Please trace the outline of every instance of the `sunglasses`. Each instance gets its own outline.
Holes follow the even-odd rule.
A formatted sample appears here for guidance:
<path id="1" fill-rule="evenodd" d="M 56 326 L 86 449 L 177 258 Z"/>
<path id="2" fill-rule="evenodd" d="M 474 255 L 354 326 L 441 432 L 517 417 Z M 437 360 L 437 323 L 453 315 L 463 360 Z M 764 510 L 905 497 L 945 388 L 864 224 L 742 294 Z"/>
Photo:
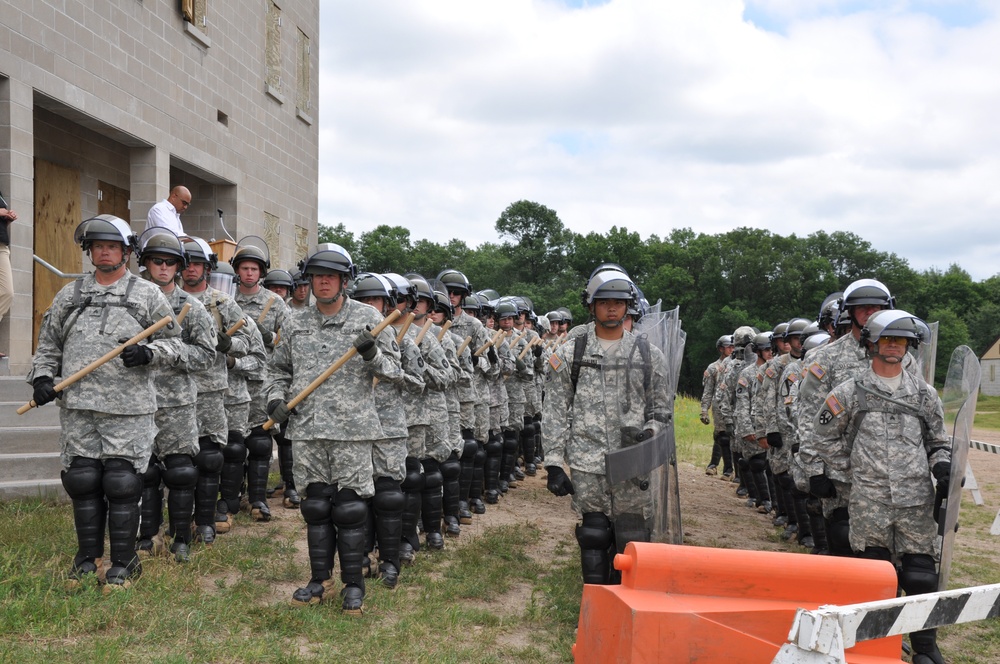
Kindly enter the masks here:
<path id="1" fill-rule="evenodd" d="M 908 338 L 899 336 L 881 336 L 878 340 L 879 343 L 899 345 L 904 345 L 908 344 L 909 340 Z"/>
<path id="2" fill-rule="evenodd" d="M 166 265 L 169 266 L 175 266 L 180 262 L 179 259 L 174 258 L 170 258 L 150 257 L 151 262 L 158 266 Z"/>

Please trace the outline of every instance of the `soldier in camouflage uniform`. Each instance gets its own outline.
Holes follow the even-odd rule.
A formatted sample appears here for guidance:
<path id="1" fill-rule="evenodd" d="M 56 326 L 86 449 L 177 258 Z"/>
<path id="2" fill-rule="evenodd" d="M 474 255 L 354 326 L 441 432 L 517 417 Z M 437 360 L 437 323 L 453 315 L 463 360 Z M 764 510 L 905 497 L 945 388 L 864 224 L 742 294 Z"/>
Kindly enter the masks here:
<path id="1" fill-rule="evenodd" d="M 33 385 L 33 400 L 38 407 L 60 397 L 62 482 L 73 503 L 78 549 L 69 576 L 74 585 L 85 575 L 99 573 L 104 553 L 105 525 L 109 534 L 111 566 L 106 575 L 107 588 L 128 586 L 142 572 L 135 546 L 140 517 L 141 476 L 146 470 L 154 445 L 156 398 L 153 370 L 178 366 L 184 354 L 179 327 L 173 322 L 156 333 L 148 343 L 128 345 L 115 360 L 108 361 L 59 393 L 55 391 L 56 377 L 68 377 L 165 317 L 173 317 L 172 307 L 157 287 L 127 271 L 127 262 L 137 240 L 126 222 L 108 214 L 82 221 L 73 237 L 89 255 L 96 271 L 61 288 L 42 319 L 36 352 L 27 381 Z"/>
<path id="2" fill-rule="evenodd" d="M 506 343 L 515 366 L 515 372 L 505 380 L 508 398 L 508 425 L 502 432 L 503 443 L 499 479 L 499 490 L 505 494 L 509 488 L 517 486 L 518 476 L 517 460 L 522 431 L 525 425 L 526 398 L 525 393 L 525 377 L 528 371 L 526 362 L 520 356 L 527 346 L 526 335 L 518 332 L 514 326 L 519 316 L 518 306 L 514 297 L 503 297 L 497 304 L 498 325 L 505 332 L 502 338 Z"/>
<path id="3" fill-rule="evenodd" d="M 814 421 L 813 437 L 828 472 L 853 478 L 848 507 L 850 518 L 850 547 L 859 557 L 895 562 L 900 586 L 908 595 L 935 592 L 939 583 L 935 560 L 939 556 L 935 504 L 947 497 L 951 466 L 951 443 L 944 426 L 943 406 L 935 391 L 920 378 L 902 369 L 908 346 L 917 347 L 925 324 L 903 310 L 879 311 L 869 316 L 859 338 L 870 358 L 870 368 L 836 386 L 825 399 Z M 922 664 L 944 664 L 936 643 L 936 630 L 930 629 L 910 634 L 914 662 Z M 937 479 L 937 494 L 932 479 Z"/>
<path id="4" fill-rule="evenodd" d="M 289 303 L 291 294 L 295 287 L 295 283 L 291 275 L 288 271 L 279 269 L 269 270 L 262 283 L 264 287 L 274 293 L 287 304 Z"/>
<path id="5" fill-rule="evenodd" d="M 706 475 L 717 475 L 717 467 L 721 459 L 723 466 L 723 477 L 731 477 L 733 472 L 733 464 L 730 449 L 730 440 L 723 421 L 719 414 L 715 396 L 717 385 L 723 374 L 724 361 L 732 354 L 733 348 L 732 335 L 722 335 L 717 341 L 716 347 L 719 353 L 719 358 L 707 367 L 703 375 L 703 394 L 701 400 L 701 422 L 706 425 L 714 422 L 713 433 L 713 447 L 710 462 L 706 468 Z M 711 421 L 709 417 L 710 410 L 712 414 Z"/>
<path id="6" fill-rule="evenodd" d="M 869 278 L 851 283 L 845 290 L 838 315 L 851 321 L 851 331 L 823 348 L 809 353 L 798 392 L 800 453 L 799 457 L 810 483 L 810 494 L 822 499 L 824 516 L 827 522 L 827 537 L 831 553 L 846 556 L 853 555 L 848 539 L 848 505 L 851 482 L 850 476 L 836 471 L 827 472 L 822 461 L 823 452 L 813 434 L 815 418 L 827 394 L 837 385 L 866 371 L 870 364 L 860 340 L 861 331 L 871 314 L 882 309 L 891 309 L 895 302 L 886 286 Z M 904 368 L 911 364 L 915 370 L 916 364 L 908 356 L 904 361 Z"/>
<path id="7" fill-rule="evenodd" d="M 767 467 L 767 445 L 761 422 L 752 409 L 754 398 L 763 381 L 762 367 L 772 358 L 772 332 L 766 332 L 755 335 L 750 348 L 757 358 L 752 362 L 748 361 L 741 370 L 737 378 L 733 420 L 735 434 L 734 439 L 749 472 L 750 485 L 753 489 L 747 503 L 747 507 L 755 507 L 762 513 L 770 513 L 772 505 L 766 473 Z"/>
<path id="8" fill-rule="evenodd" d="M 789 345 L 784 336 L 789 324 L 784 322 L 776 325 L 772 332 L 772 358 L 759 368 L 757 378 L 760 384 L 753 401 L 752 408 L 755 430 L 764 435 L 764 439 L 758 439 L 758 444 L 766 445 L 767 471 L 768 488 L 775 514 L 772 525 L 779 526 L 797 525 L 797 521 L 792 510 L 785 505 L 784 493 L 779 486 L 779 477 L 783 474 L 787 475 L 788 467 L 782 450 L 783 442 L 777 429 L 777 382 L 782 370 L 791 358 L 789 354 Z M 794 534 L 793 530 L 786 532 L 787 538 Z"/>
<path id="9" fill-rule="evenodd" d="M 537 433 L 535 427 L 536 416 L 540 416 L 541 408 L 541 397 L 536 380 L 536 368 L 543 352 L 543 348 L 539 342 L 539 336 L 532 327 L 530 319 L 534 314 L 525 298 L 518 296 L 515 300 L 518 305 L 518 315 L 514 320 L 514 330 L 517 335 L 524 335 L 515 359 L 519 358 L 524 365 L 524 371 L 517 370 L 517 377 L 521 382 L 525 397 L 523 419 L 523 426 L 520 432 L 520 450 L 524 460 L 524 473 L 529 476 L 536 475 L 535 448 Z M 522 352 L 527 346 L 529 349 L 526 354 Z"/>
<path id="10" fill-rule="evenodd" d="M 397 349 L 387 349 L 383 351 L 402 364 L 404 372 L 398 382 L 378 381 L 374 388 L 375 402 L 385 439 L 372 442 L 372 455 L 374 494 L 369 503 L 368 539 L 366 543 L 366 556 L 372 553 L 377 539 L 380 562 L 376 573 L 386 587 L 393 589 L 397 585 L 401 563 L 400 550 L 403 532 L 403 514 L 406 501 L 401 485 L 405 477 L 408 431 L 404 391 L 419 395 L 424 389 L 424 367 L 417 349 L 408 338 L 397 339 Z M 364 272 L 354 280 L 352 298 L 373 307 L 381 314 L 387 315 L 396 304 L 394 295 L 395 285 L 382 275 Z M 402 316 L 395 321 L 402 326 Z"/>
<path id="11" fill-rule="evenodd" d="M 181 241 L 169 230 L 162 227 L 153 227 L 140 238 L 139 262 L 146 269 L 140 274 L 160 288 L 177 316 L 185 305 L 191 305 L 182 323 L 182 358 L 176 366 L 157 371 L 154 380 L 157 404 L 155 423 L 157 429 L 152 456 L 143 478 L 144 487 L 141 503 L 141 517 L 137 550 L 140 555 L 152 554 L 162 523 L 163 485 L 169 488 L 168 509 L 170 532 L 174 537 L 170 550 L 177 562 L 188 562 L 198 472 L 193 460 L 199 451 L 196 409 L 197 389 L 194 375 L 209 368 L 214 364 L 216 339 L 211 319 L 203 305 L 176 286 L 177 278 L 186 265 L 186 257 Z"/>
<path id="12" fill-rule="evenodd" d="M 605 476 L 605 455 L 637 440 L 658 433 L 669 421 L 671 414 L 663 353 L 654 346 L 640 347 L 647 342 L 625 331 L 622 325 L 628 302 L 635 297 L 634 285 L 622 272 L 604 271 L 592 277 L 585 294 L 594 321 L 586 326 L 582 357 L 576 359 L 576 341 L 560 347 L 551 357 L 542 416 L 550 432 L 547 454 L 547 488 L 557 496 L 573 494 L 573 506 L 582 517 L 575 534 L 581 550 L 581 564 L 584 582 L 603 584 L 611 582 L 611 553 L 629 541 L 649 541 L 649 523 L 654 507 L 650 493 L 641 489 L 641 482 L 630 481 L 610 487 Z M 570 469 L 569 477 L 562 468 L 564 462 Z"/>
<path id="13" fill-rule="evenodd" d="M 734 407 L 739 375 L 747 361 L 753 363 L 756 359 L 750 345 L 757 332 L 754 327 L 742 326 L 733 331 L 734 350 L 724 361 L 720 380 L 718 380 L 714 400 L 718 410 L 718 421 L 724 427 L 730 441 L 733 464 L 739 483 L 736 496 L 743 497 L 749 496 L 751 482 L 748 463 L 743 457 L 739 443 L 734 437 L 735 433 Z"/>
<path id="14" fill-rule="evenodd" d="M 260 285 L 271 266 L 266 245 L 260 238 L 250 236 L 241 240 L 230 262 L 237 275 L 238 285 L 235 300 L 246 316 L 250 318 L 262 337 L 268 356 L 272 354 L 282 326 L 288 315 L 288 308 L 283 299 Z M 266 404 L 260 394 L 263 383 L 262 374 L 246 373 L 246 385 L 250 396 L 248 420 L 249 431 L 245 440 L 248 455 L 246 467 L 247 496 L 252 516 L 256 521 L 270 521 L 271 515 L 266 498 L 268 472 L 271 463 L 273 446 L 271 434 L 260 426 L 268 419 L 265 410 Z M 284 485 L 284 503 L 287 508 L 297 508 L 300 500 L 293 482 Z M 291 445 L 284 445 L 282 451 L 285 457 L 283 465 L 290 467 L 294 464 L 289 454 Z"/>
<path id="15" fill-rule="evenodd" d="M 277 423 L 288 421 L 287 435 L 293 442 L 296 485 L 306 489 L 300 508 L 306 524 L 311 573 L 310 581 L 293 594 L 292 602 L 301 606 L 321 602 L 332 575 L 334 545 L 339 555 L 342 582 L 342 610 L 351 614 L 361 614 L 365 592 L 363 571 L 368 513 L 366 499 L 374 495 L 373 443 L 385 439 L 372 389 L 373 377 L 392 383 L 402 380 L 402 368 L 392 355 L 399 350 L 391 329 L 384 330 L 376 340 L 371 331 L 383 318 L 374 308 L 346 298 L 347 281 L 355 275 L 354 264 L 346 250 L 338 245 L 329 243 L 320 245 L 306 260 L 302 270 L 310 279 L 316 306 L 298 310 L 286 321 L 272 357 L 263 390 L 270 418 Z M 329 366 L 353 348 L 358 353 L 298 405 L 293 414 L 286 404 Z"/>
<path id="16" fill-rule="evenodd" d="M 299 270 L 292 275 L 294 286 L 288 304 L 290 308 L 305 308 L 310 306 L 310 295 L 309 282 Z"/>
<path id="17" fill-rule="evenodd" d="M 209 286 L 209 279 L 218 265 L 216 256 L 204 239 L 190 236 L 184 243 L 187 265 L 182 273 L 183 289 L 204 305 L 211 318 L 216 339 L 216 351 L 211 368 L 195 374 L 198 396 L 196 412 L 198 427 L 199 451 L 195 458 L 199 473 L 195 496 L 195 510 L 196 538 L 209 546 L 214 542 L 216 534 L 228 532 L 232 522 L 229 513 L 237 512 L 246 452 L 241 431 L 235 438 L 229 430 L 229 408 L 227 404 L 230 376 L 237 366 L 248 363 L 260 370 L 263 366 L 263 348 L 256 352 L 253 340 L 245 326 L 231 336 L 227 333 L 244 315 L 229 294 Z M 235 479 L 227 482 L 226 477 L 234 475 L 229 466 L 235 466 Z"/>

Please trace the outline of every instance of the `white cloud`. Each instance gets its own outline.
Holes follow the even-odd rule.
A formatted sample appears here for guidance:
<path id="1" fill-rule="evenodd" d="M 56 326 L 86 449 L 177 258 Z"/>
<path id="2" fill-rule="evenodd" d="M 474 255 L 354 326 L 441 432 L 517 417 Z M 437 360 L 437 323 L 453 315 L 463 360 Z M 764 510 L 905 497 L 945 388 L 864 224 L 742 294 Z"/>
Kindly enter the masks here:
<path id="1" fill-rule="evenodd" d="M 1000 82 L 992 70 L 1000 59 L 1000 28 L 993 5 L 976 4 L 982 16 L 975 24 L 952 27 L 940 18 L 942 1 L 869 3 L 795 0 L 701 0 L 697 3 L 621 0 L 575 9 L 553 0 L 323 2 L 320 58 L 321 223 L 344 223 L 357 234 L 383 224 L 407 226 L 415 237 L 445 242 L 456 236 L 473 246 L 496 239 L 493 224 L 507 204 L 526 197 L 555 209 L 568 227 L 581 233 L 623 225 L 645 236 L 684 226 L 711 234 L 750 224 L 784 234 L 848 229 L 921 269 L 957 262 L 977 279 L 992 275 L 1000 239 L 993 230 L 1000 215 L 1000 133 L 992 114 L 1000 105 Z M 745 20 L 744 9 L 775 18 L 784 28 L 774 33 Z"/>

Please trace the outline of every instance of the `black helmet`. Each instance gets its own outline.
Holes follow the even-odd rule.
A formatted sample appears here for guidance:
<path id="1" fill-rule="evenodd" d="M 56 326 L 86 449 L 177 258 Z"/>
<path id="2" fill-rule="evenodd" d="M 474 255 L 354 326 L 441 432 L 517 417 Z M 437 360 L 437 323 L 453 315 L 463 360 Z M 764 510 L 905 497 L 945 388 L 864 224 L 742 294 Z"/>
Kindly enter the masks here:
<path id="1" fill-rule="evenodd" d="M 504 318 L 512 318 L 518 315 L 517 305 L 512 298 L 501 298 L 496 304 L 494 313 L 498 320 Z"/>
<path id="2" fill-rule="evenodd" d="M 478 296 L 474 294 L 468 294 L 463 297 L 461 308 L 466 311 L 470 311 L 479 312 L 481 308 L 481 303 Z"/>
<path id="3" fill-rule="evenodd" d="M 404 277 L 411 285 L 416 300 L 423 299 L 429 300 L 431 303 L 430 307 L 433 309 L 434 293 L 430 285 L 426 279 L 417 273 L 407 273 Z"/>
<path id="4" fill-rule="evenodd" d="M 266 276 L 267 272 L 270 268 L 269 250 L 265 241 L 261 238 L 257 236 L 248 236 L 241 239 L 230 262 L 234 269 L 238 269 L 239 264 L 247 260 L 251 260 L 255 262 L 260 266 L 261 276 Z"/>
<path id="5" fill-rule="evenodd" d="M 562 311 L 557 309 L 549 312 L 546 316 L 550 323 L 560 323 L 565 319 L 564 315 Z"/>
<path id="6" fill-rule="evenodd" d="M 408 308 L 415 306 L 417 298 L 415 289 L 409 280 L 397 273 L 383 273 L 382 275 L 393 287 L 392 294 L 396 303 L 405 302 Z"/>
<path id="7" fill-rule="evenodd" d="M 560 307 L 557 311 L 562 312 L 563 316 L 563 322 L 567 323 L 572 324 L 573 320 L 573 316 L 572 312 L 569 308 L 565 307 Z"/>
<path id="8" fill-rule="evenodd" d="M 210 246 L 203 239 L 196 237 L 190 236 L 183 243 L 184 250 L 187 258 L 187 263 L 199 263 L 207 265 L 214 271 L 218 265 L 218 258 L 216 254 L 212 252 Z"/>
<path id="9" fill-rule="evenodd" d="M 266 287 L 277 286 L 282 286 L 292 290 L 295 288 L 295 282 L 292 276 L 288 271 L 280 269 L 276 269 L 269 272 L 265 277 L 262 284 Z"/>
<path id="10" fill-rule="evenodd" d="M 788 328 L 788 322 L 783 322 L 778 324 L 774 327 L 772 331 L 773 339 L 785 339 L 785 334 Z"/>
<path id="11" fill-rule="evenodd" d="M 297 270 L 292 276 L 295 286 L 297 287 L 301 285 L 307 285 L 309 282 L 301 270 Z"/>
<path id="12" fill-rule="evenodd" d="M 751 350 L 759 355 L 761 353 L 766 350 L 771 350 L 773 341 L 773 333 L 769 331 L 756 334 L 751 343 Z"/>
<path id="13" fill-rule="evenodd" d="M 435 302 L 434 309 L 436 311 L 445 314 L 446 320 L 451 320 L 454 312 L 450 299 L 447 293 L 435 290 L 433 293 Z"/>
<path id="14" fill-rule="evenodd" d="M 482 291 L 475 294 L 480 303 L 480 311 L 483 316 L 492 316 L 495 309 L 495 300 L 489 299 Z"/>
<path id="15" fill-rule="evenodd" d="M 441 282 L 445 287 L 449 294 L 453 292 L 459 293 L 464 296 L 472 293 L 472 286 L 466 277 L 463 273 L 453 269 L 448 269 L 443 271 L 437 276 L 437 280 Z"/>
<path id="16" fill-rule="evenodd" d="M 346 275 L 351 278 L 356 277 L 357 269 L 352 260 L 349 252 L 337 243 L 324 243 L 319 245 L 315 251 L 300 263 L 299 268 L 304 275 L 319 274 L 337 274 Z"/>
<path id="17" fill-rule="evenodd" d="M 119 242 L 123 244 L 125 250 L 137 249 L 137 239 L 127 222 L 118 217 L 108 214 L 103 214 L 83 221 L 76 227 L 74 234 L 74 242 L 81 245 L 84 251 L 89 251 L 92 242 L 101 240 Z"/>
<path id="18" fill-rule="evenodd" d="M 836 325 L 837 320 L 840 309 L 840 301 L 843 296 L 843 292 L 839 291 L 830 294 L 826 297 L 821 305 L 818 320 L 821 327 L 829 325 Z"/>
<path id="19" fill-rule="evenodd" d="M 395 307 L 396 301 L 394 296 L 395 286 L 386 276 L 374 273 L 361 273 L 353 280 L 353 288 L 350 296 L 352 299 L 359 300 L 365 298 L 383 298 L 389 307 Z"/>
<path id="20" fill-rule="evenodd" d="M 478 294 L 483 295 L 489 300 L 498 300 L 500 297 L 499 293 L 493 289 L 485 289 L 477 292 Z"/>
<path id="21" fill-rule="evenodd" d="M 162 227 L 151 227 L 142 233 L 138 240 L 139 250 L 139 258 L 140 264 L 147 256 L 156 255 L 164 255 L 179 259 L 181 271 L 187 266 L 187 257 L 181 240 L 169 229 Z"/>

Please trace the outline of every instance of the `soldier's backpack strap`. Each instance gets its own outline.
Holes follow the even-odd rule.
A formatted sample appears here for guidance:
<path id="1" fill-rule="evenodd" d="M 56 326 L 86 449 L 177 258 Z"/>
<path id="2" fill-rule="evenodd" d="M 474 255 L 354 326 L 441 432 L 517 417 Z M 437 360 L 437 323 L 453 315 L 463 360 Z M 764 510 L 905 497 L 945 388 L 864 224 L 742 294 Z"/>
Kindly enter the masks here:
<path id="1" fill-rule="evenodd" d="M 570 378 L 572 386 L 570 397 L 570 405 L 572 405 L 576 392 L 581 368 L 585 366 L 592 368 L 601 369 L 601 364 L 584 360 L 587 341 L 587 334 L 579 334 L 574 341 L 574 347 L 573 360 L 571 366 Z"/>
<path id="2" fill-rule="evenodd" d="M 927 425 L 923 415 L 923 406 L 928 396 L 928 392 L 925 385 L 920 386 L 921 400 L 919 406 L 915 408 L 907 404 L 894 400 L 863 386 L 860 378 L 855 378 L 855 394 L 859 404 L 859 411 L 847 431 L 847 439 L 849 446 L 853 448 L 853 444 L 867 413 L 872 411 L 905 414 L 918 418 L 921 428 L 922 436 L 926 437 Z M 868 394 L 875 394 L 879 399 L 887 404 L 886 408 L 873 409 L 868 402 Z"/>

